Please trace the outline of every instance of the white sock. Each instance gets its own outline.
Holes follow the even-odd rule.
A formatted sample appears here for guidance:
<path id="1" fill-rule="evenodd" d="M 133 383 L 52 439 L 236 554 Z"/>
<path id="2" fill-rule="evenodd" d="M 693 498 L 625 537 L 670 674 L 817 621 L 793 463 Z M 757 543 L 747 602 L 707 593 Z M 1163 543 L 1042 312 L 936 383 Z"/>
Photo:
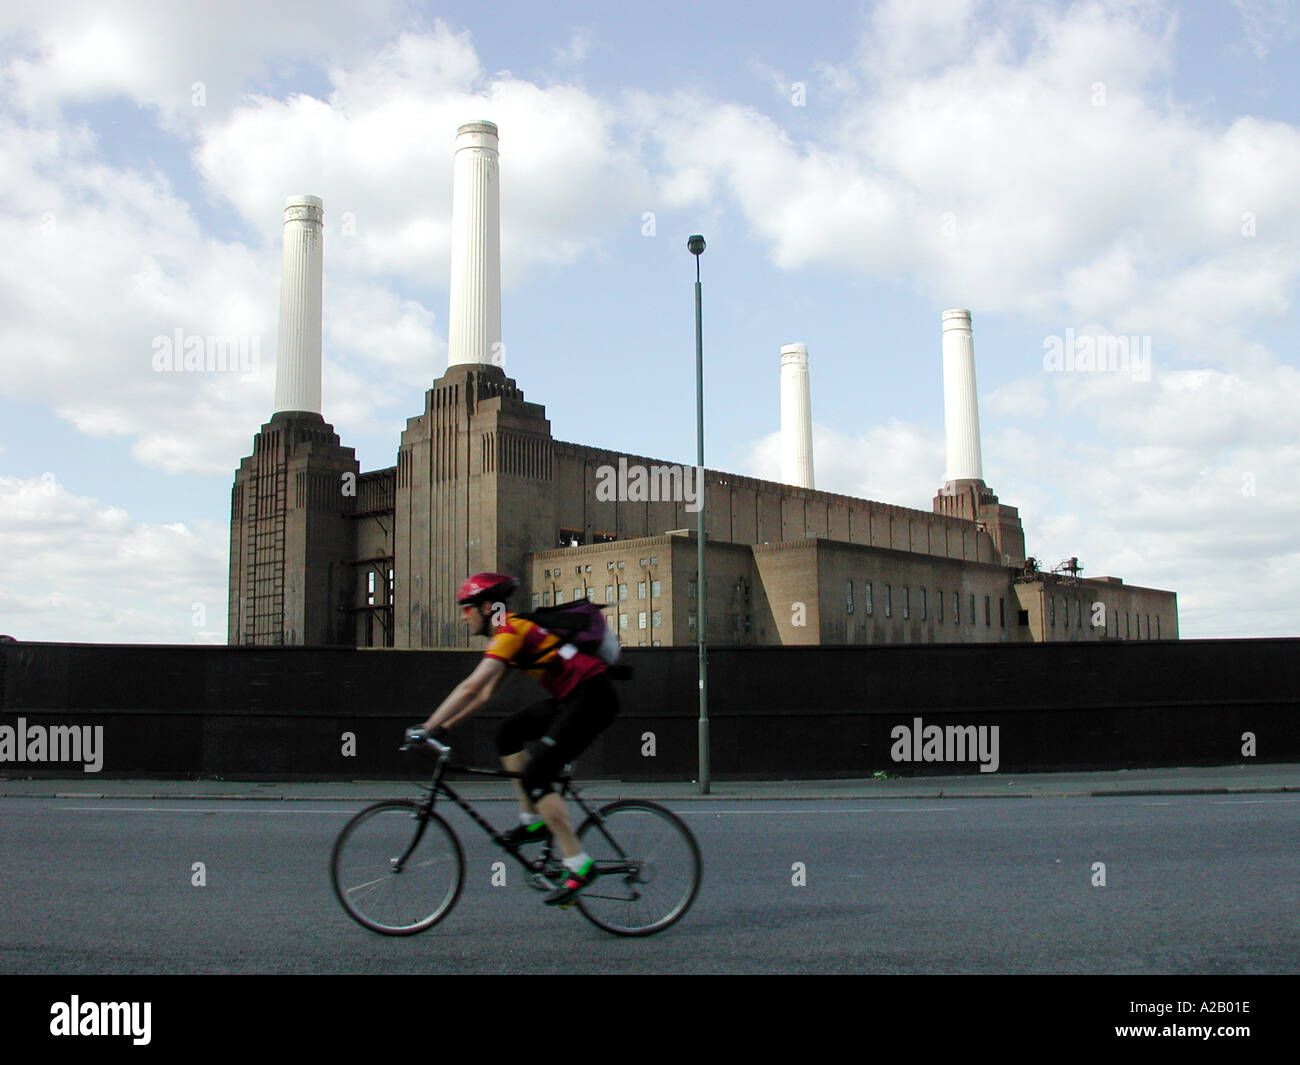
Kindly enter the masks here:
<path id="1" fill-rule="evenodd" d="M 530 826 L 542 820 L 541 815 L 534 813 L 524 813 L 520 812 L 519 816 L 521 823 L 525 826 Z"/>
<path id="2" fill-rule="evenodd" d="M 570 870 L 574 872 L 581 872 L 591 860 L 590 856 L 584 851 L 575 856 L 563 859 L 563 864 Z"/>

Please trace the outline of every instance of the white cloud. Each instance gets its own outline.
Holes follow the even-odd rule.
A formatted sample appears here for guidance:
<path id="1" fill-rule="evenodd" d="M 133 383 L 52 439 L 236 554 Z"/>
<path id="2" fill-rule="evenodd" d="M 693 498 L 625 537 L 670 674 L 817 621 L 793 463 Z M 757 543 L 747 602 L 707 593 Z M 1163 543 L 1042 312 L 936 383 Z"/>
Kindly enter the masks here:
<path id="1" fill-rule="evenodd" d="M 590 54 L 594 36 L 590 28 L 580 27 L 572 30 L 568 41 L 565 46 L 554 49 L 553 55 L 554 61 L 558 66 L 565 67 L 577 66 L 584 62 Z"/>
<path id="2" fill-rule="evenodd" d="M 440 25 L 428 35 L 406 34 L 381 52 L 330 72 L 332 90 L 325 101 L 301 95 L 282 100 L 258 96 L 203 132 L 194 160 L 209 189 L 259 227 L 276 218 L 288 191 L 308 191 L 325 199 L 328 237 L 336 233 L 346 211 L 356 231 L 347 248 L 348 267 L 366 275 L 401 279 L 420 285 L 446 285 L 450 243 L 452 152 L 457 127 L 477 117 L 497 122 L 501 133 L 502 282 L 508 287 L 542 264 L 566 264 L 599 245 L 606 234 L 645 208 L 651 181 L 632 151 L 616 139 L 617 110 L 578 88 L 560 84 L 544 88 L 504 75 L 484 77 L 467 36 Z"/>
<path id="3" fill-rule="evenodd" d="M 341 0 L 285 0 L 270 5 L 256 0 L 225 0 L 220 4 L 176 4 L 168 0 L 63 0 L 59 3 L 7 3 L 0 18 L 0 34 L 17 53 L 0 74 L 14 101 L 29 114 L 52 119 L 60 106 L 122 97 L 154 109 L 167 128 L 185 129 L 222 115 L 240 102 L 248 84 L 285 72 L 284 67 L 329 57 L 339 61 L 369 48 L 391 22 L 400 5 L 386 0 L 360 6 Z M 203 83 L 203 106 L 194 106 L 194 83 Z"/>
<path id="4" fill-rule="evenodd" d="M 0 477 L 0 537 L 7 549 L 0 556 L 0 630 L 21 640 L 169 643 L 221 643 L 225 641 L 228 529 L 209 523 L 155 525 L 134 521 L 124 510 L 87 497 L 73 495 L 51 480 Z"/>

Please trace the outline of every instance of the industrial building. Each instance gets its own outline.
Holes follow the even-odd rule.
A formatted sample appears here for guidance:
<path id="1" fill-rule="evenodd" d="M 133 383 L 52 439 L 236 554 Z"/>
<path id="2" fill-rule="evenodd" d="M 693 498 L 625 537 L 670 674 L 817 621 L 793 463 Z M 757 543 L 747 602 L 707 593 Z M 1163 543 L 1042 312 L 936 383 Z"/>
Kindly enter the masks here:
<path id="1" fill-rule="evenodd" d="M 290 196 L 285 211 L 275 410 L 237 470 L 232 493 L 228 643 L 414 648 L 470 646 L 456 603 L 455 588 L 467 574 L 485 570 L 516 574 L 522 582 L 516 609 L 563 603 L 585 596 L 604 604 L 625 646 L 666 646 L 696 643 L 699 596 L 705 595 L 709 643 L 744 645 L 1081 641 L 1178 638 L 1176 594 L 1128 585 L 1117 578 L 1082 578 L 1076 559 L 1045 573 L 1027 553 L 1017 508 L 1002 504 L 983 480 L 970 312 L 946 310 L 941 325 L 948 472 L 929 512 L 814 489 L 808 349 L 802 344 L 785 344 L 779 352 L 783 484 L 553 439 L 543 405 L 529 401 L 501 366 L 498 130 L 488 121 L 461 126 L 455 145 L 448 364 L 401 435 L 394 467 L 364 472 L 321 412 L 323 204 L 314 196 Z M 706 524 L 706 589 L 698 589 L 695 524 L 702 505 Z"/>

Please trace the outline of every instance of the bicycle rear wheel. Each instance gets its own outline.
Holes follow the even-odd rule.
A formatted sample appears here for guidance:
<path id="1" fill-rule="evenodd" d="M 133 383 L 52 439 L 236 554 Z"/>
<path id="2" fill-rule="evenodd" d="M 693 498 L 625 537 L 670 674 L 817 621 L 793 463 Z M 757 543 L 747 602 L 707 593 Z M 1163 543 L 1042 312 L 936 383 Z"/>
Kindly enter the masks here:
<path id="1" fill-rule="evenodd" d="M 363 926 L 378 933 L 395 936 L 416 934 L 433 926 L 453 908 L 462 887 L 464 859 L 458 839 L 439 814 L 431 811 L 422 826 L 419 802 L 390 799 L 362 810 L 343 828 L 332 850 L 331 875 L 334 892 L 348 914 Z"/>
<path id="2" fill-rule="evenodd" d="M 700 884 L 702 863 L 698 846 L 688 827 L 676 814 L 654 803 L 640 800 L 622 800 L 606 805 L 584 822 L 577 833 L 585 851 L 593 858 L 601 875 L 575 899 L 580 911 L 597 926 L 618 936 L 643 936 L 659 932 L 679 920 L 692 905 Z"/>

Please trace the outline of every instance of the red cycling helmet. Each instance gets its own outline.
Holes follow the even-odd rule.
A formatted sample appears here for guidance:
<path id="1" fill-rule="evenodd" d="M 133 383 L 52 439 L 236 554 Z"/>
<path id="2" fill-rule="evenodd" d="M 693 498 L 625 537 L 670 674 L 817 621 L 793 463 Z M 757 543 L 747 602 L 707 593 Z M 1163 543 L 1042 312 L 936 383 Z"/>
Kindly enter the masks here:
<path id="1" fill-rule="evenodd" d="M 468 605 L 487 600 L 506 600 L 518 587 L 518 581 L 514 578 L 503 574 L 487 573 L 480 573 L 467 578 L 458 588 L 458 605 Z"/>

